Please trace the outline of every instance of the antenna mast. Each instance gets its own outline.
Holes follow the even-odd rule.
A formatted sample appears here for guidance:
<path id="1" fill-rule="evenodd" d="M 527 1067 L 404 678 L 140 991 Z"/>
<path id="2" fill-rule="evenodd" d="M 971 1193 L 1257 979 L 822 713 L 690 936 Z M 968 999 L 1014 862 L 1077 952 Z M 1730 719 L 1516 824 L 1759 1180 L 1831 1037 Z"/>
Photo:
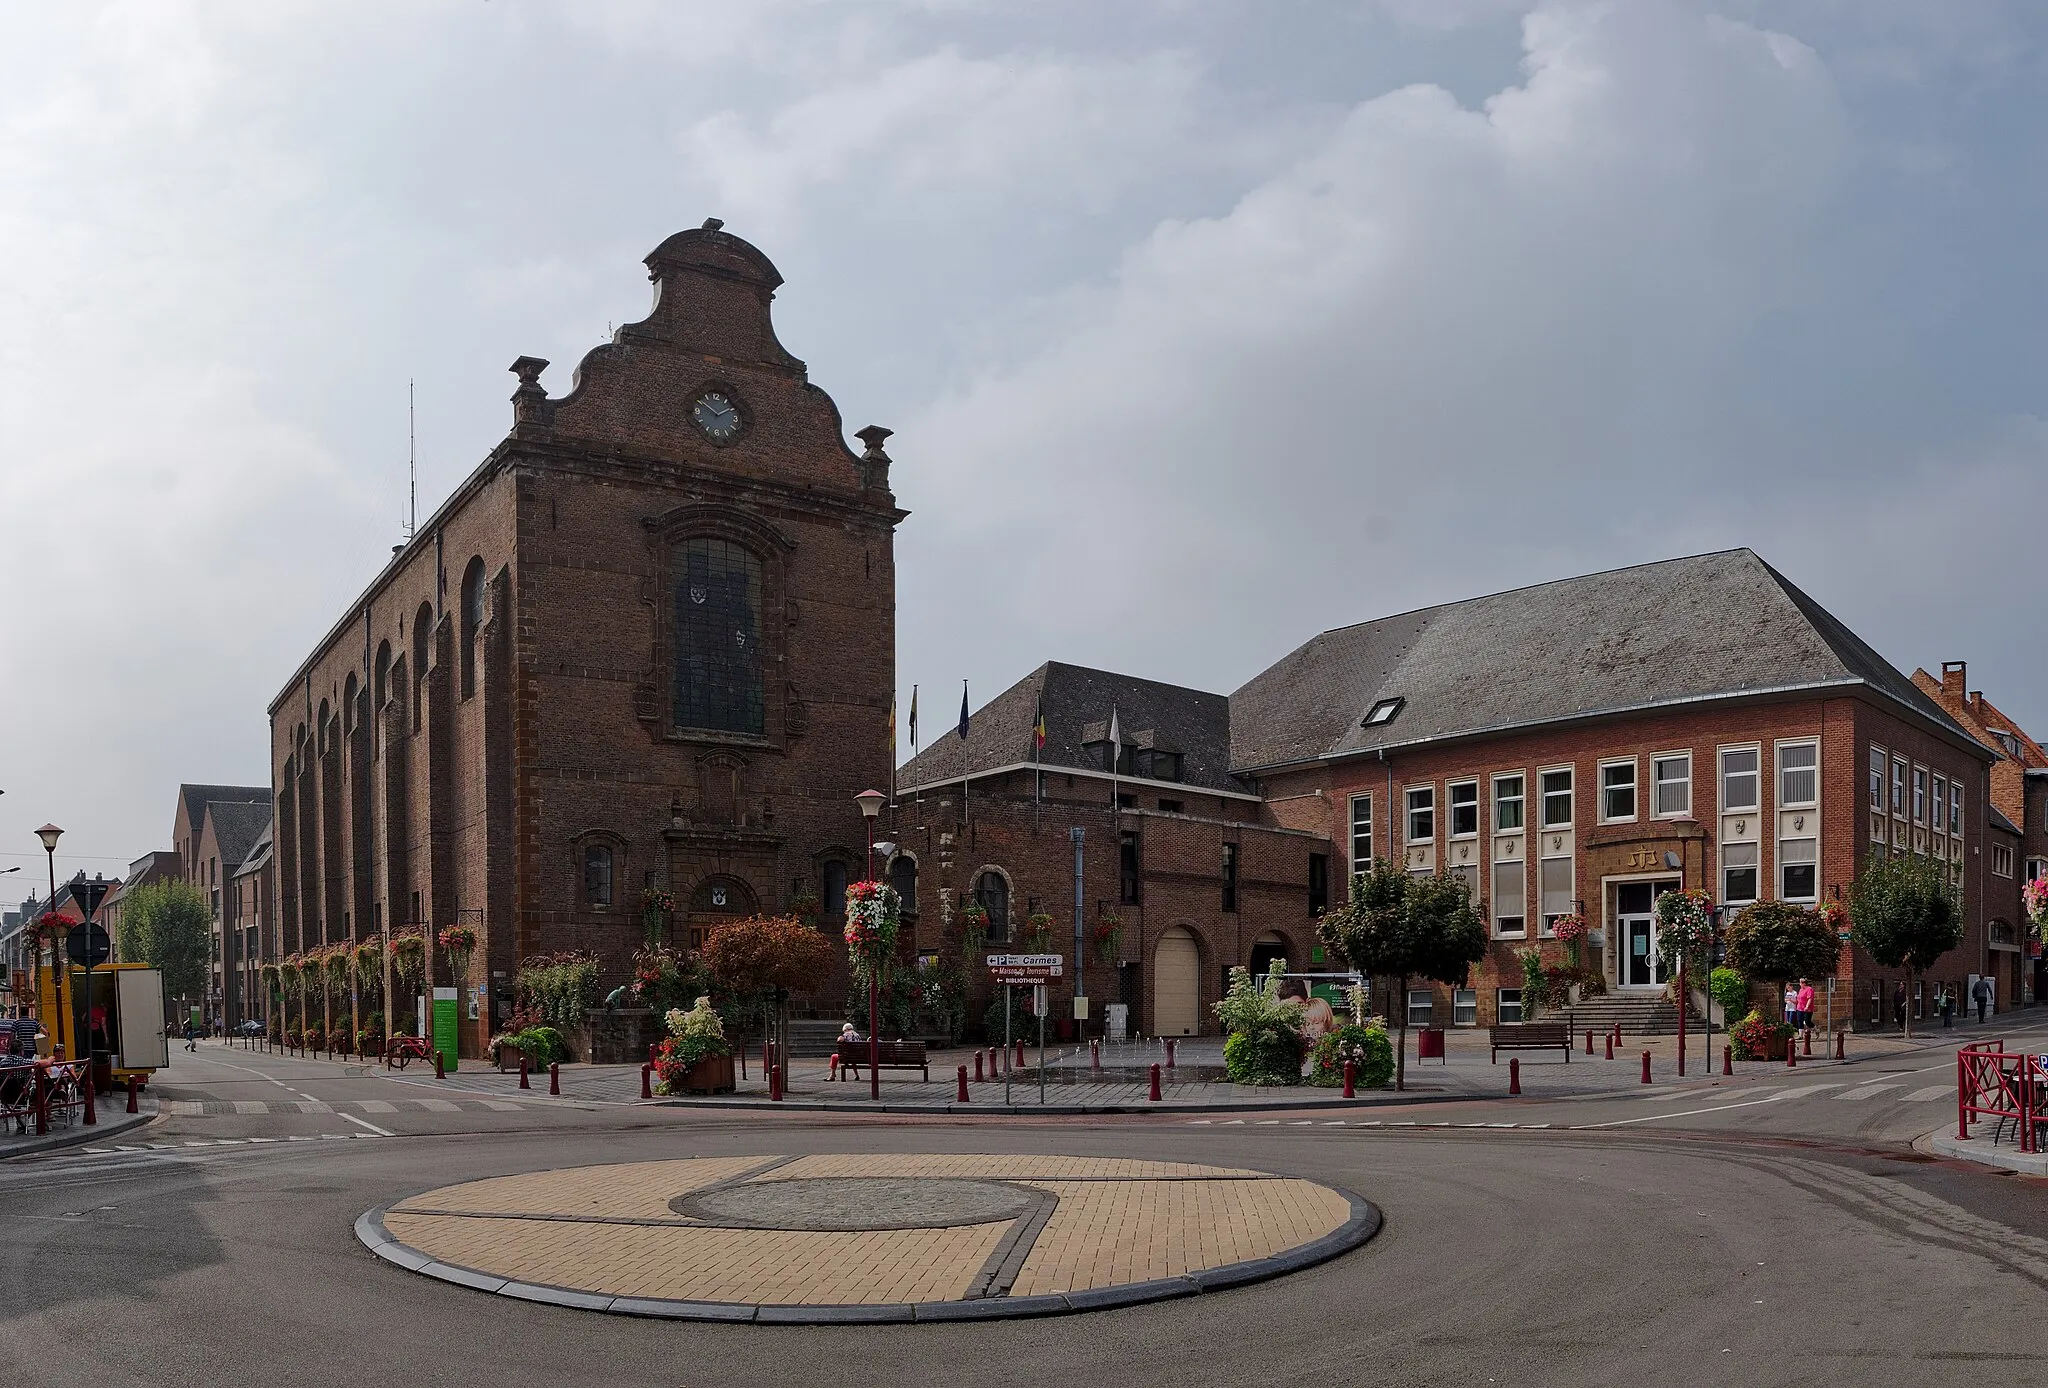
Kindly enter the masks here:
<path id="1" fill-rule="evenodd" d="M 414 382 L 408 379 L 408 437 L 409 493 L 408 513 L 405 530 L 408 543 L 413 539 L 416 529 L 417 492 L 416 437 L 414 402 Z"/>

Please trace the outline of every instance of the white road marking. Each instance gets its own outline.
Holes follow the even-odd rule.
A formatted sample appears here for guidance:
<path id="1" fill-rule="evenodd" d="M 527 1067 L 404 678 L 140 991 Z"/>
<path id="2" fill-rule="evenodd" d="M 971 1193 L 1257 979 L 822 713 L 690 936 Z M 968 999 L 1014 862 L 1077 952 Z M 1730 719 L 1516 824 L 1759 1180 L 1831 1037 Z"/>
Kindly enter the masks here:
<path id="1" fill-rule="evenodd" d="M 397 1106 L 389 1101 L 377 1100 L 362 1100 L 357 1102 L 365 1113 L 390 1114 L 397 1112 Z"/>
<path id="2" fill-rule="evenodd" d="M 1883 1092 L 1903 1087 L 1896 1084 L 1874 1083 L 1867 1083 L 1832 1096 L 1835 1100 L 1850 1101 L 1859 1101 L 1873 1097 Z"/>
<path id="3" fill-rule="evenodd" d="M 459 1104 L 447 1100 L 428 1098 L 424 1098 L 413 1101 L 422 1109 L 434 1112 L 460 1112 Z"/>
<path id="4" fill-rule="evenodd" d="M 486 1108 L 501 1112 L 522 1112 L 525 1106 L 516 1102 L 494 1099 L 483 1099 L 482 1102 Z"/>
<path id="5" fill-rule="evenodd" d="M 1901 1097 L 1901 1102 L 1921 1103 L 1954 1096 L 1954 1087 L 1947 1085 L 1938 1085 L 1916 1090 Z"/>
<path id="6" fill-rule="evenodd" d="M 394 1133 L 370 1123 L 366 1120 L 347 1113 L 342 1113 L 338 1115 L 344 1120 L 355 1124 L 378 1136 L 385 1137 L 394 1137 Z"/>
<path id="7" fill-rule="evenodd" d="M 233 1107 L 236 1114 L 268 1114 L 271 1105 L 262 1101 L 235 1101 Z"/>

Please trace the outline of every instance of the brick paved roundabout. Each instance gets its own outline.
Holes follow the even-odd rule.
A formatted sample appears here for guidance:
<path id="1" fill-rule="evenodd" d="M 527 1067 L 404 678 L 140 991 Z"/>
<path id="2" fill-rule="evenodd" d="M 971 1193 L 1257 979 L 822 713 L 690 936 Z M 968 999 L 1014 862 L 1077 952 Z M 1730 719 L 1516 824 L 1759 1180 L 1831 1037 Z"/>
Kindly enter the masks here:
<path id="1" fill-rule="evenodd" d="M 1350 1192 L 1307 1180 L 1246 1169 L 1151 1161 L 1055 1156 L 873 1154 L 710 1158 L 576 1167 L 492 1178 L 431 1190 L 362 1215 L 355 1232 L 376 1255 L 408 1270 L 506 1296 L 621 1314 L 696 1320 L 814 1323 L 965 1320 L 1058 1314 L 1218 1291 L 1313 1266 L 1365 1243 L 1380 1227 L 1379 1211 Z"/>

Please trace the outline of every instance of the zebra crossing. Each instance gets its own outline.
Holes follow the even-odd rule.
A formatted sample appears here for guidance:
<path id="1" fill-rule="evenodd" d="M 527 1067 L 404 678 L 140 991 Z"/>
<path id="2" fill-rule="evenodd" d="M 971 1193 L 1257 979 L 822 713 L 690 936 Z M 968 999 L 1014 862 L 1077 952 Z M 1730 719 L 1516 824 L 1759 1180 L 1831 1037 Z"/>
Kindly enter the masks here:
<path id="1" fill-rule="evenodd" d="M 390 1115 L 407 1112 L 453 1113 L 466 1112 L 522 1112 L 530 1105 L 510 1100 L 490 1098 L 455 1100 L 425 1097 L 388 1100 L 369 1099 L 327 1102 L 318 1100 L 226 1100 L 166 1099 L 160 1102 L 160 1113 L 169 1116 L 228 1116 L 310 1114 L 335 1114 Z"/>

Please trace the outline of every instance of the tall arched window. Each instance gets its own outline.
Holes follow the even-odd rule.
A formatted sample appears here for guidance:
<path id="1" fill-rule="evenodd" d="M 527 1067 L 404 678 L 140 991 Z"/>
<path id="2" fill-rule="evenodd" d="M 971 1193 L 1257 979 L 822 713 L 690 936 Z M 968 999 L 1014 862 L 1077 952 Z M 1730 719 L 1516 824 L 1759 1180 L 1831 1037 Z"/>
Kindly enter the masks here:
<path id="1" fill-rule="evenodd" d="M 610 906 L 613 902 L 613 884 L 614 866 L 613 851 L 608 845 L 594 843 L 584 846 L 584 895 L 586 904 L 593 906 Z"/>
<path id="2" fill-rule="evenodd" d="M 328 748 L 331 713 L 329 703 L 324 697 L 319 704 L 316 722 L 316 734 L 320 754 L 324 756 Z"/>
<path id="3" fill-rule="evenodd" d="M 977 879 L 974 891 L 975 899 L 988 913 L 988 940 L 993 943 L 1008 941 L 1009 911 L 1009 883 L 1000 872 L 988 870 L 981 873 Z"/>
<path id="4" fill-rule="evenodd" d="M 434 610 L 429 602 L 422 602 L 414 618 L 413 636 L 412 703 L 413 723 L 416 729 L 423 723 L 423 684 L 429 668 Z"/>
<path id="5" fill-rule="evenodd" d="M 393 657 L 389 639 L 380 642 L 376 652 L 374 667 L 373 698 L 373 712 L 380 711 L 390 698 L 390 677 Z"/>
<path id="6" fill-rule="evenodd" d="M 357 720 L 357 703 L 360 685 L 355 674 L 352 670 L 347 677 L 344 685 L 342 715 L 342 724 L 344 736 L 353 731 Z"/>
<path id="7" fill-rule="evenodd" d="M 917 892 L 918 872 L 916 859 L 907 854 L 898 854 L 891 862 L 888 870 L 889 884 L 898 894 L 902 911 L 913 912 L 917 910 Z"/>
<path id="8" fill-rule="evenodd" d="M 675 629 L 673 719 L 680 728 L 759 734 L 765 731 L 762 643 L 762 573 L 759 558 L 738 544 L 721 538 L 695 537 L 676 545 L 673 556 Z"/>
<path id="9" fill-rule="evenodd" d="M 839 859 L 829 859 L 821 866 L 821 913 L 827 918 L 836 920 L 844 918 L 845 898 L 849 876 L 847 864 Z"/>
<path id="10" fill-rule="evenodd" d="M 485 618 L 486 585 L 484 563 L 480 557 L 473 557 L 465 569 L 461 586 L 461 647 L 460 664 L 461 694 L 464 699 L 475 693 L 475 654 L 476 638 Z"/>

